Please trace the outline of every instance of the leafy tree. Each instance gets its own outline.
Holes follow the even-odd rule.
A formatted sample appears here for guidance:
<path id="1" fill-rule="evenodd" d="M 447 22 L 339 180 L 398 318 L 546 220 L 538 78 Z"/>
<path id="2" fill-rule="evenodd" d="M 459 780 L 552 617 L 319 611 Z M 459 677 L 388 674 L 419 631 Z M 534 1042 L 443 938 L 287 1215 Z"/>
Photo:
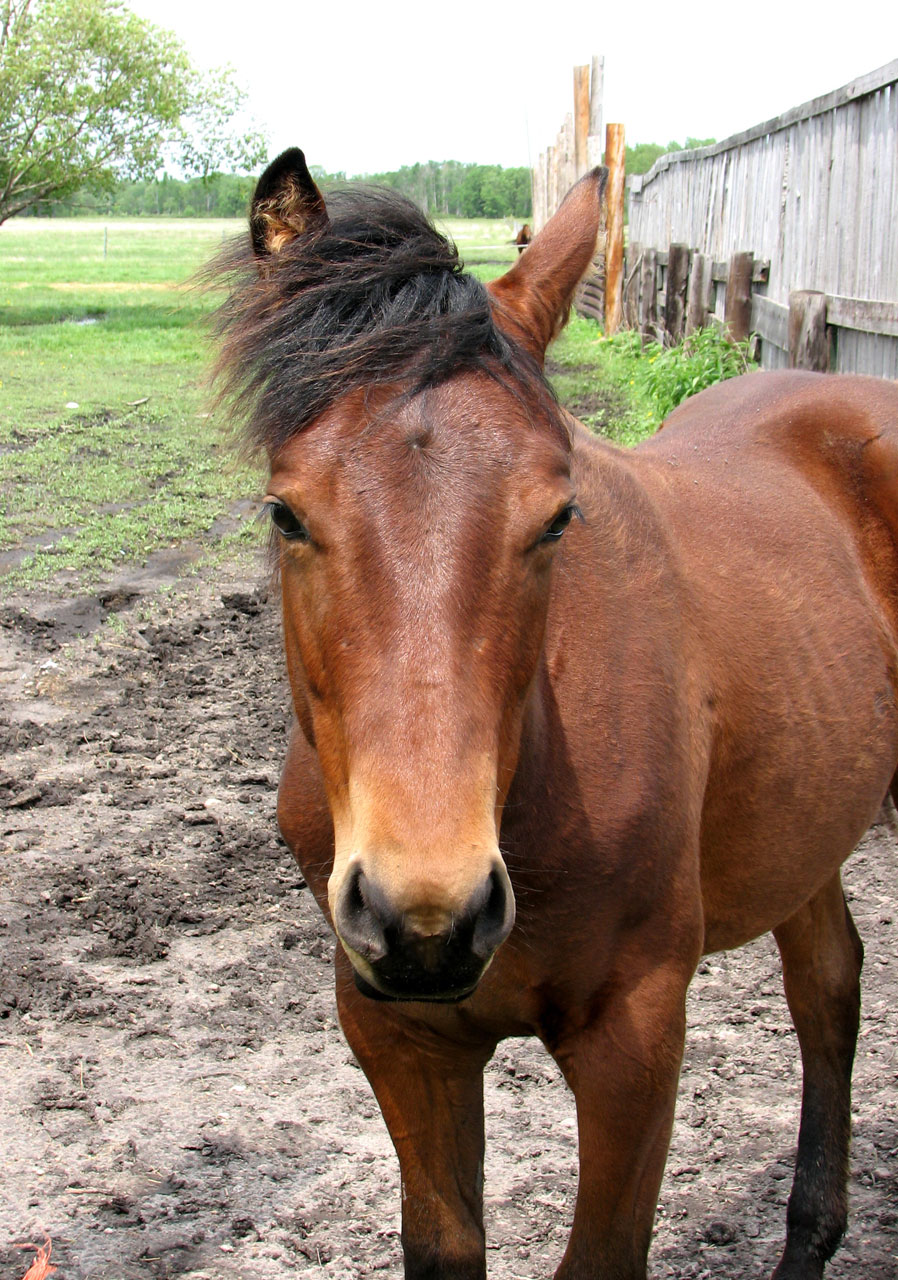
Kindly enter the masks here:
<path id="1" fill-rule="evenodd" d="M 237 82 L 233 68 L 227 66 L 213 71 L 196 83 L 189 107 L 182 122 L 180 142 L 177 146 L 180 166 L 187 175 L 199 177 L 207 194 L 207 212 L 211 211 L 212 199 L 210 188 L 217 176 L 225 173 L 246 172 L 263 163 L 267 153 L 267 140 L 261 131 L 250 123 L 243 132 L 233 127 L 239 121 L 248 95 Z"/>
<path id="2" fill-rule="evenodd" d="M 684 145 L 672 140 L 665 146 L 653 143 L 639 143 L 632 147 L 627 146 L 625 150 L 625 165 L 627 174 L 643 174 L 647 172 L 659 157 L 667 153 L 685 150 L 689 150 L 713 144 L 717 139 L 712 138 L 700 139 L 689 136 L 686 140 Z"/>
<path id="3" fill-rule="evenodd" d="M 235 90 L 232 73 L 227 69 L 203 80 L 194 70 L 178 38 L 129 12 L 118 0 L 0 0 L 0 222 L 37 203 L 62 199 L 80 189 L 111 192 L 119 178 L 151 178 L 176 140 L 191 171 L 207 177 L 222 156 L 229 162 L 254 162 L 261 150 L 259 136 L 251 130 L 236 139 L 229 131 L 241 103 L 227 104 L 224 95 Z"/>
<path id="4" fill-rule="evenodd" d="M 660 156 L 670 149 L 661 145 L 652 143 L 639 143 L 632 146 L 625 146 L 625 166 L 627 174 L 645 174 Z"/>

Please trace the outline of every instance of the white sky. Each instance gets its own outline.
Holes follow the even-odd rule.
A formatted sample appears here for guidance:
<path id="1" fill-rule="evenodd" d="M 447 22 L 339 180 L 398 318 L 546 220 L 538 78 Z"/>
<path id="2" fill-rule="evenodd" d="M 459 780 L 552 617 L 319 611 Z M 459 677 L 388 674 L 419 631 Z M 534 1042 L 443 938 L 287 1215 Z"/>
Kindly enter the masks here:
<path id="1" fill-rule="evenodd" d="M 605 6 L 593 0 L 522 0 L 516 5 L 488 0 L 395 0 L 242 1 L 228 0 L 128 0 L 135 12 L 179 34 L 197 65 L 209 67 L 231 62 L 249 93 L 252 113 L 269 135 L 272 156 L 291 144 L 303 147 L 309 163 L 350 174 L 385 170 L 428 159 L 518 165 L 531 163 L 554 138 L 572 104 L 572 68 L 599 53 L 605 57 L 605 121 L 623 122 L 628 143 L 714 136 L 719 140 L 836 88 L 898 57 L 898 2 L 871 0 L 812 5 L 806 0 L 763 0 L 747 5 L 724 0 L 691 0 L 687 3 L 623 0 Z"/>

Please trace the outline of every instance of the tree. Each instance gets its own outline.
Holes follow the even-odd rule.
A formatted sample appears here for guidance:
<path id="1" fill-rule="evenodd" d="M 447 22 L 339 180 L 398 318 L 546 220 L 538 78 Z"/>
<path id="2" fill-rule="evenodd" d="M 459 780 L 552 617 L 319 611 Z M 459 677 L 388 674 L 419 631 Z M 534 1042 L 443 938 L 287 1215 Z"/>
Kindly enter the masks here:
<path id="1" fill-rule="evenodd" d="M 241 131 L 237 126 L 243 116 L 247 94 L 237 82 L 233 68 L 228 66 L 212 71 L 195 83 L 189 107 L 182 122 L 180 139 L 176 149 L 181 167 L 188 176 L 200 177 L 206 194 L 207 213 L 211 207 L 213 179 L 224 173 L 246 172 L 263 163 L 267 155 L 267 138 L 251 121 Z"/>
<path id="2" fill-rule="evenodd" d="M 176 140 L 195 164 L 222 155 L 257 158 L 257 133 L 239 141 L 227 135 L 234 113 L 223 100 L 224 90 L 234 87 L 231 71 L 218 72 L 204 80 L 194 69 L 178 38 L 129 12 L 118 0 L 0 0 L 0 222 L 38 202 L 63 198 L 79 189 L 111 190 L 118 178 L 152 177 Z M 218 103 L 220 142 L 212 148 L 212 116 Z"/>

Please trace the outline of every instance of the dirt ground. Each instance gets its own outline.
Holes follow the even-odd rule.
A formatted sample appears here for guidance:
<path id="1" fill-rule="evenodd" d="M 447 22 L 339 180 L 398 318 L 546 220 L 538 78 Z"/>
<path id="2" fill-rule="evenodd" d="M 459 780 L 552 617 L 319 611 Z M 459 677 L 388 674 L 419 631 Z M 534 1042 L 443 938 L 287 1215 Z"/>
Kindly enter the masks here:
<path id="1" fill-rule="evenodd" d="M 178 565 L 161 561 L 92 593 L 8 599 L 0 606 L 0 831 L 0 1279 L 20 1280 L 34 1254 L 16 1246 L 50 1237 L 59 1280 L 145 1280 L 168 1277 L 251 1280 L 296 1274 L 351 1278 L 400 1274 L 398 1175 L 380 1114 L 336 1024 L 332 988 L 333 943 L 274 825 L 276 783 L 290 715 L 280 656 L 279 623 L 260 565 L 177 578 Z M 800 1077 L 774 949 L 766 939 L 740 953 L 710 958 L 694 983 L 677 1122 L 651 1259 L 656 1280 L 746 1280 L 769 1275 L 779 1255 L 797 1129 Z M 847 888 L 867 950 L 863 1022 L 856 1074 L 851 1229 L 828 1274 L 831 1280 L 898 1278 L 898 1033 L 895 1019 L 898 954 L 895 839 L 885 823 L 869 833 L 850 866 Z M 550 1276 L 561 1255 L 573 1212 L 576 1160 L 574 1108 L 553 1063 L 535 1042 L 506 1042 L 488 1069 L 486 1189 L 490 1276 L 504 1280 Z"/>

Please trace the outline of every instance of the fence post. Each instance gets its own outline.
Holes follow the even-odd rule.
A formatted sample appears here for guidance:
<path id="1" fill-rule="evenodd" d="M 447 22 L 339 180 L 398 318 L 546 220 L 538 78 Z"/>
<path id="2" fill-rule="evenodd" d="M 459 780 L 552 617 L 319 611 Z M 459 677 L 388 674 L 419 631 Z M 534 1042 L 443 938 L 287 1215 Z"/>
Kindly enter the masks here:
<path id="1" fill-rule="evenodd" d="M 590 82 L 590 109 L 588 151 L 588 166 L 592 168 L 598 166 L 602 159 L 602 130 L 604 57 L 596 55 L 592 57 Z"/>
<path id="2" fill-rule="evenodd" d="M 712 259 L 710 255 L 696 252 L 693 256 L 688 285 L 685 330 L 687 336 L 695 331 L 706 327 L 711 309 L 712 273 Z"/>
<path id="3" fill-rule="evenodd" d="M 748 338 L 751 328 L 752 295 L 751 290 L 754 259 L 752 252 L 740 252 L 733 255 L 730 260 L 726 291 L 725 308 L 725 324 L 732 338 L 737 342 Z"/>
<path id="4" fill-rule="evenodd" d="M 575 145 L 575 163 L 577 179 L 581 178 L 588 170 L 588 142 L 590 119 L 590 94 L 589 83 L 590 65 L 574 66 L 574 102 L 575 108 L 574 123 Z"/>
<path id="5" fill-rule="evenodd" d="M 657 299 L 656 276 L 656 250 L 646 248 L 643 252 L 640 277 L 638 326 L 643 338 L 656 339 Z"/>
<path id="6" fill-rule="evenodd" d="M 789 368 L 828 372 L 830 363 L 829 338 L 827 328 L 827 303 L 825 294 L 818 291 L 792 291 L 789 296 L 789 318 L 788 322 L 789 342 Z"/>
<path id="7" fill-rule="evenodd" d="M 625 273 L 623 292 L 623 318 L 625 327 L 633 330 L 638 329 L 639 321 L 639 297 L 640 275 L 642 263 L 641 254 L 641 246 L 635 242 L 630 242 L 627 247 L 624 269 Z"/>
<path id="8" fill-rule="evenodd" d="M 678 243 L 669 245 L 664 325 L 665 331 L 673 345 L 679 343 L 683 338 L 686 290 L 689 270 L 690 251 L 687 245 Z"/>
<path id="9" fill-rule="evenodd" d="M 625 166 L 624 125 L 618 123 L 606 125 L 605 161 L 609 171 L 606 193 L 606 249 L 605 310 L 604 329 L 606 337 L 616 333 L 621 324 L 622 282 L 624 235 L 624 202 Z"/>
<path id="10" fill-rule="evenodd" d="M 546 210 L 547 220 L 553 216 L 557 209 L 559 201 L 558 196 L 557 146 L 549 144 L 547 148 L 547 199 Z"/>

